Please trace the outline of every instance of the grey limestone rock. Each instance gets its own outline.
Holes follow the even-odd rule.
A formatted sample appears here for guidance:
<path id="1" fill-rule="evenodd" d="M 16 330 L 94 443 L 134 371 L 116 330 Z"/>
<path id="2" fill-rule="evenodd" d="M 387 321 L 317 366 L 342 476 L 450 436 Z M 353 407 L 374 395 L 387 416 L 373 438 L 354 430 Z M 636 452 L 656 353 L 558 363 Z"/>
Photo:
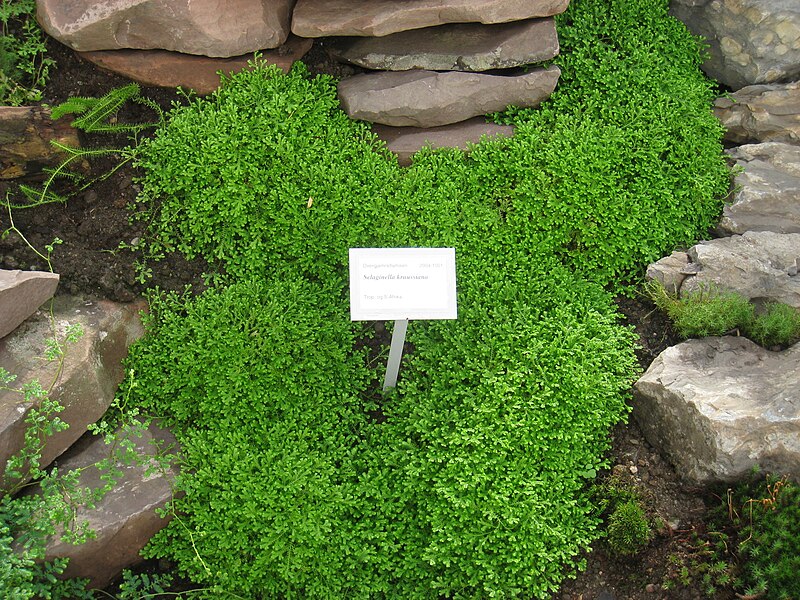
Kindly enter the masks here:
<path id="1" fill-rule="evenodd" d="M 299 0 L 293 13 L 292 30 L 298 36 L 312 38 L 330 36 L 383 36 L 403 31 L 441 25 L 447 23 L 500 23 L 551 16 L 561 13 L 567 8 L 569 0 L 407 0 L 399 2 L 395 0 Z"/>
<path id="2" fill-rule="evenodd" d="M 382 72 L 358 75 L 342 81 L 337 88 L 343 110 L 352 118 L 394 126 L 433 127 L 459 122 L 477 116 L 504 109 L 510 105 L 525 107 L 536 107 L 553 92 L 561 72 L 555 65 L 545 69 L 539 68 L 519 76 L 505 76 L 460 72 L 437 72 L 421 70 L 397 72 Z"/>
<path id="3" fill-rule="evenodd" d="M 502 24 L 486 25 L 473 23 L 445 25 L 396 33 L 383 37 L 358 37 L 336 38 L 326 44 L 326 48 L 339 60 L 352 63 L 368 69 L 393 70 L 423 69 L 444 71 L 448 70 L 480 72 L 493 69 L 508 68 L 539 62 L 553 58 L 558 54 L 559 47 L 554 18 L 546 18 Z"/>
<path id="4" fill-rule="evenodd" d="M 692 34 L 704 36 L 709 45 L 711 58 L 702 66 L 707 74 L 734 90 L 753 84 L 792 81 L 800 75 L 800 3 L 794 0 L 671 0 L 670 7 L 672 14 L 685 23 Z"/>
<path id="5" fill-rule="evenodd" d="M 667 456 L 681 475 L 691 483 L 704 484 L 720 481 L 732 482 L 745 476 L 756 465 L 768 471 L 800 479 L 800 368 L 800 343 L 782 352 L 771 352 L 742 337 L 712 337 L 687 341 L 667 349 L 655 360 L 634 387 L 633 415 L 649 442 Z"/>
<path id="6" fill-rule="evenodd" d="M 779 142 L 800 144 L 800 81 L 783 84 L 771 84 L 747 86 L 729 95 L 715 100 L 714 113 L 726 129 L 725 138 L 729 142 L 740 144 L 766 142 Z"/>
<path id="7" fill-rule="evenodd" d="M 800 233 L 783 234 L 765 231 L 761 232 L 747 232 L 743 234 L 701 242 L 688 250 L 688 255 L 697 268 L 697 273 L 686 277 L 681 287 L 681 295 L 687 294 L 710 288 L 734 291 L 753 301 L 777 301 L 800 309 L 800 277 L 791 274 L 796 267 L 800 252 Z"/>
<path id="8" fill-rule="evenodd" d="M 735 178 L 735 193 L 732 203 L 726 205 L 717 230 L 723 235 L 740 234 L 749 231 L 770 231 L 778 233 L 800 233 L 800 146 L 776 142 L 742 145 L 727 152 L 742 170 Z"/>
<path id="9" fill-rule="evenodd" d="M 160 49 L 216 57 L 229 57 L 280 46 L 288 36 L 294 0 L 224 0 L 108 0 L 101 2 L 90 0 L 38 0 L 37 5 L 37 17 L 44 30 L 58 41 L 77 51 L 107 50 L 124 48 L 139 49 Z"/>
<path id="10" fill-rule="evenodd" d="M 683 252 L 674 252 L 668 256 L 663 258 L 656 262 L 649 265 L 646 271 L 646 276 L 648 280 L 656 280 L 664 287 L 666 291 L 673 294 L 678 293 L 683 282 L 687 275 L 686 271 L 689 264 L 689 257 L 687 253 Z"/>

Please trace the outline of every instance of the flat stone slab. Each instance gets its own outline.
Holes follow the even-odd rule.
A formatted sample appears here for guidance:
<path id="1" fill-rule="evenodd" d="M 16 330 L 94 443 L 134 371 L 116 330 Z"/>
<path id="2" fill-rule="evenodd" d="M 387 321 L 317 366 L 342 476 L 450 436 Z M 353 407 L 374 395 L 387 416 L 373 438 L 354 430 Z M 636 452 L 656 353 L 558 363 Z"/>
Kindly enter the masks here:
<path id="1" fill-rule="evenodd" d="M 123 570 L 134 566 L 144 560 L 138 555 L 150 539 L 170 521 L 169 517 L 160 517 L 156 511 L 164 509 L 172 498 L 177 469 L 174 465 L 165 469 L 156 468 L 153 458 L 160 451 L 175 453 L 177 442 L 170 432 L 152 424 L 148 429 L 141 430 L 141 437 L 133 437 L 135 451 L 142 457 L 137 464 L 118 464 L 123 473 L 113 490 L 107 493 L 94 509 L 79 506 L 76 516 L 77 523 L 86 523 L 95 534 L 95 538 L 79 545 L 67 543 L 57 536 L 47 542 L 45 559 L 68 558 L 69 563 L 63 577 L 89 578 L 89 587 L 101 589 L 109 585 Z M 104 483 L 100 478 L 101 472 L 95 465 L 110 456 L 109 448 L 100 437 L 85 435 L 59 459 L 59 469 L 63 472 L 78 469 L 84 469 L 79 478 L 79 486 L 94 489 L 102 487 Z"/>
<path id="2" fill-rule="evenodd" d="M 411 157 L 423 147 L 429 147 L 434 149 L 449 147 L 468 151 L 469 145 L 479 143 L 482 138 L 499 136 L 510 137 L 515 133 L 513 126 L 488 123 L 481 117 L 454 124 L 431 128 L 401 127 L 394 127 L 377 124 L 373 126 L 373 132 L 387 144 L 387 149 L 396 154 L 400 165 L 407 166 L 411 164 Z"/>
<path id="3" fill-rule="evenodd" d="M 90 51 L 128 48 L 135 49 L 160 49 L 216 57 L 240 56 L 263 49 L 276 48 L 284 43 L 289 33 L 293 0 L 227 0 L 223 2 L 216 0 L 107 0 L 101 3 L 94 0 L 37 0 L 37 19 L 46 33 L 65 45 L 77 51 Z"/>
<path id="4" fill-rule="evenodd" d="M 744 171 L 735 177 L 734 184 L 736 190 L 732 203 L 725 205 L 722 217 L 717 228 L 722 235 L 740 234 L 749 231 L 770 231 L 778 233 L 800 233 L 800 145 L 772 142 L 740 146 L 727 152 Z"/>
<path id="5" fill-rule="evenodd" d="M 220 82 L 220 72 L 226 75 L 248 68 L 248 62 L 253 60 L 254 54 L 228 58 L 215 58 L 158 50 L 110 50 L 108 51 L 80 52 L 78 56 L 100 67 L 147 86 L 172 87 L 180 87 L 193 90 L 200 95 L 207 95 L 218 89 Z M 284 45 L 275 50 L 260 52 L 261 60 L 275 65 L 287 73 L 294 62 L 301 59 L 311 48 L 313 40 L 291 36 Z"/>
<path id="6" fill-rule="evenodd" d="M 501 76 L 476 73 L 423 71 L 384 72 L 358 75 L 341 81 L 338 86 L 338 94 L 343 110 L 353 118 L 392 126 L 435 127 L 463 121 L 473 117 L 503 110 L 509 106 L 535 107 L 551 95 L 560 76 L 560 71 L 555 65 L 545 69 L 539 68 L 519 76 Z"/>
<path id="7" fill-rule="evenodd" d="M 687 267 L 689 264 L 689 258 L 688 254 L 684 252 L 676 251 L 654 263 L 650 264 L 647 268 L 645 277 L 649 280 L 655 280 L 659 282 L 668 293 L 674 294 L 678 293 L 684 280 L 687 276 Z"/>
<path id="8" fill-rule="evenodd" d="M 570 0 L 407 0 L 400 2 L 396 0 L 298 0 L 293 13 L 292 32 L 299 36 L 311 38 L 330 36 L 383 36 L 398 32 L 435 26 L 450 23 L 501 23 L 553 16 L 566 10 Z"/>
<path id="9" fill-rule="evenodd" d="M 41 306 L 54 295 L 59 281 L 59 275 L 51 272 L 8 270 L 0 270 L 0 339 L 13 331 Z"/>
<path id="10" fill-rule="evenodd" d="M 800 255 L 800 233 L 784 234 L 769 232 L 748 232 L 744 234 L 701 242 L 688 250 L 694 273 L 687 276 L 680 289 L 681 295 L 711 288 L 734 291 L 753 301 L 778 301 L 800 309 L 800 277 L 797 272 Z"/>
<path id="11" fill-rule="evenodd" d="M 326 43 L 326 48 L 334 58 L 366 68 L 380 70 L 404 70 L 419 69 L 445 71 L 466 71 L 479 72 L 494 69 L 510 68 L 544 61 L 555 57 L 559 51 L 559 45 L 554 18 L 546 18 L 502 24 L 486 25 L 473 23 L 445 25 L 402 32 L 382 37 L 360 37 L 336 38 Z"/>
<path id="12" fill-rule="evenodd" d="M 686 24 L 688 29 L 695 35 L 702 35 L 709 44 L 710 58 L 702 66 L 705 72 L 731 89 L 737 90 L 749 85 L 797 80 L 800 70 L 800 4 L 795 0 L 738 0 L 734 1 L 704 0 L 673 0 L 669 3 L 671 13 Z"/>
<path id="13" fill-rule="evenodd" d="M 717 99 L 714 104 L 714 113 L 726 129 L 724 139 L 735 144 L 741 144 L 765 142 L 779 142 L 800 144 L 800 81 L 782 84 L 754 85 L 745 87 L 727 96 Z"/>
<path id="14" fill-rule="evenodd" d="M 47 312 L 40 311 L 27 320 L 11 334 L 0 340 L 0 366 L 18 377 L 12 384 L 15 388 L 37 379 L 44 389 L 51 389 L 49 397 L 59 402 L 65 409 L 58 415 L 70 428 L 47 438 L 42 454 L 42 466 L 49 464 L 86 432 L 88 425 L 97 421 L 107 410 L 124 375 L 122 360 L 127 356 L 128 346 L 143 334 L 140 313 L 145 307 L 144 301 L 126 305 L 105 301 L 90 302 L 76 297 L 55 297 L 52 323 Z M 33 400 L 27 402 L 19 392 L 0 391 L 0 465 L 5 465 L 7 460 L 23 447 L 26 417 L 35 404 Z M 44 361 L 48 341 L 56 334 L 63 341 L 67 325 L 80 325 L 85 333 L 75 342 L 64 345 L 64 363 L 59 370 L 58 360 Z"/>
<path id="15" fill-rule="evenodd" d="M 683 477 L 697 485 L 720 481 L 731 482 L 745 478 L 756 465 L 767 471 L 800 479 L 800 343 L 782 352 L 771 352 L 742 337 L 712 337 L 686 341 L 663 352 L 634 386 L 633 414 L 649 442 L 664 453 Z"/>

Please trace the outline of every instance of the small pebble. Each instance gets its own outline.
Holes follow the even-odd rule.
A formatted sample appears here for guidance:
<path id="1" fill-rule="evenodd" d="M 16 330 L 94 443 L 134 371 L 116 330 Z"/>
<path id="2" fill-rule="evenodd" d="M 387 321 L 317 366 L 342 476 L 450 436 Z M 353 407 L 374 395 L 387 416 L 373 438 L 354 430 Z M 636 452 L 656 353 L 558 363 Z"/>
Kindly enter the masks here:
<path id="1" fill-rule="evenodd" d="M 655 593 L 659 587 L 655 584 L 649 583 L 651 584 L 647 584 L 645 589 L 647 593 Z"/>
<path id="2" fill-rule="evenodd" d="M 634 465 L 631 465 L 629 468 L 630 473 L 636 475 L 638 472 L 638 467 Z"/>

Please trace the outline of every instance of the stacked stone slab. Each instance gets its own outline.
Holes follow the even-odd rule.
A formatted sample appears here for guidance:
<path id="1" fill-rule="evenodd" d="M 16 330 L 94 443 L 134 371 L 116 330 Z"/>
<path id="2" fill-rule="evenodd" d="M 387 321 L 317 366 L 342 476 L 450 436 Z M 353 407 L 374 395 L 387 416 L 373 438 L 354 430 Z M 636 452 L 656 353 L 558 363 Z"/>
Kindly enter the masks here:
<path id="1" fill-rule="evenodd" d="M 25 396 L 24 388 L 38 382 L 50 398 L 64 407 L 58 415 L 69 427 L 45 439 L 40 461 L 43 468 L 56 459 L 61 473 L 80 469 L 79 487 L 93 490 L 104 486 L 97 463 L 112 456 L 112 450 L 102 437 L 87 433 L 88 426 L 101 418 L 113 400 L 125 373 L 122 362 L 131 343 L 144 333 L 140 313 L 146 306 L 145 301 L 123 304 L 58 295 L 39 310 L 34 310 L 53 293 L 59 277 L 50 273 L 0 271 L 0 320 L 14 330 L 0 335 L 0 367 L 15 378 L 0 388 L 0 496 L 21 489 L 21 494 L 38 493 L 40 484 L 6 475 L 6 461 L 23 449 L 27 416 L 41 405 L 42 397 Z M 75 525 L 87 524 L 96 536 L 85 544 L 70 544 L 59 534 L 47 540 L 45 559 L 68 558 L 69 564 L 65 576 L 88 578 L 91 586 L 103 588 L 126 569 L 142 561 L 139 553 L 152 536 L 168 522 L 158 512 L 171 501 L 177 469 L 171 465 L 153 470 L 156 452 L 177 453 L 175 439 L 166 431 L 152 424 L 130 438 L 139 456 L 138 461 L 119 463 L 121 474 L 114 487 L 93 507 L 78 504 Z M 63 355 L 47 360 L 46 355 L 50 340 L 55 338 L 62 342 Z M 64 341 L 68 326 L 80 326 L 83 334 L 69 344 Z"/>
<path id="2" fill-rule="evenodd" d="M 714 111 L 724 129 L 731 164 L 737 166 L 732 193 L 715 232 L 719 237 L 673 253 L 648 267 L 648 278 L 660 281 L 669 291 L 683 296 L 711 288 L 737 292 L 759 306 L 766 302 L 780 302 L 800 309 L 800 82 L 800 5 L 796 1 L 746 0 L 731 2 L 672 0 L 671 9 L 695 33 L 707 37 L 712 57 L 702 66 L 706 72 L 734 91 L 716 101 Z M 800 480 L 798 368 L 800 344 L 781 351 L 770 352 L 741 337 L 689 340 L 662 353 L 635 386 L 634 415 L 651 443 L 671 459 L 679 472 L 694 483 L 740 480 L 755 466 Z"/>
<path id="3" fill-rule="evenodd" d="M 324 39 L 324 46 L 334 58 L 374 72 L 360 74 L 340 82 L 338 90 L 342 107 L 352 118 L 381 124 L 376 133 L 387 142 L 389 149 L 402 155 L 404 165 L 410 152 L 424 145 L 442 147 L 450 136 L 459 141 L 456 145 L 464 148 L 467 142 L 477 142 L 485 135 L 508 135 L 487 124 L 481 128 L 473 118 L 511 106 L 536 107 L 553 92 L 561 72 L 555 67 L 535 67 L 524 73 L 517 68 L 542 62 L 557 56 L 559 48 L 553 16 L 566 9 L 568 0 L 509 1 L 505 0 L 415 0 L 399 3 L 389 0 L 298 0 L 291 29 L 297 35 Z M 444 137 L 439 130 L 425 136 L 425 128 L 449 127 Z"/>
<path id="4" fill-rule="evenodd" d="M 44 30 L 88 61 L 146 85 L 189 88 L 202 95 L 219 87 L 218 71 L 227 74 L 246 68 L 254 53 L 285 70 L 309 51 L 314 39 L 324 39 L 323 45 L 335 59 L 378 72 L 358 75 L 340 84 L 339 93 L 343 108 L 351 117 L 391 127 L 435 128 L 448 125 L 448 130 L 430 132 L 380 130 L 390 150 L 402 155 L 401 162 L 422 145 L 466 147 L 487 135 L 511 135 L 513 130 L 488 125 L 481 127 L 469 119 L 514 106 L 535 107 L 552 94 L 560 75 L 558 68 L 529 68 L 557 56 L 559 49 L 554 16 L 566 10 L 569 0 L 305 0 L 176 0 L 150 0 L 95 2 L 91 0 L 37 0 L 37 16 Z"/>
<path id="5" fill-rule="evenodd" d="M 81 57 L 100 66 L 146 85 L 169 87 L 181 86 L 201 94 L 208 94 L 219 86 L 218 70 L 227 74 L 244 69 L 257 51 L 263 60 L 286 70 L 310 49 L 311 41 L 298 39 L 290 35 L 291 16 L 295 0 L 157 0 L 112 0 L 101 3 L 91 0 L 37 0 L 37 18 L 43 29 L 55 39 L 78 52 Z"/>

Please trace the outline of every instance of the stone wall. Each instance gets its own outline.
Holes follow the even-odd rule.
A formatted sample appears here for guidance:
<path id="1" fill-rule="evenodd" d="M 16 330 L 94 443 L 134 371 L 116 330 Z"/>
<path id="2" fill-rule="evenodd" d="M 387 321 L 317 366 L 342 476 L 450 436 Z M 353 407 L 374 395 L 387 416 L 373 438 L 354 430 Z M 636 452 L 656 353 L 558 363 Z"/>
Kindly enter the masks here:
<path id="1" fill-rule="evenodd" d="M 800 4 L 795 0 L 672 0 L 672 12 L 709 43 L 710 57 L 702 68 L 731 92 L 717 99 L 713 110 L 725 129 L 724 138 L 731 164 L 737 166 L 730 201 L 725 205 L 714 237 L 687 249 L 680 249 L 648 267 L 648 278 L 659 280 L 669 290 L 682 296 L 711 288 L 735 292 L 751 300 L 758 307 L 767 302 L 779 302 L 800 309 L 800 35 Z M 687 341 L 662 353 L 635 386 L 634 414 L 650 442 L 674 463 L 676 470 L 693 483 L 732 482 L 745 477 L 755 466 L 800 481 L 800 387 L 796 379 L 800 343 L 788 348 L 764 349 L 741 337 L 734 335 Z"/>
<path id="2" fill-rule="evenodd" d="M 472 119 L 514 105 L 534 108 L 552 93 L 561 74 L 558 68 L 530 67 L 554 58 L 560 49 L 553 16 L 566 10 L 569 0 L 415 0 L 397 3 L 393 0 L 230 0 L 141 0 L 137 2 L 111 2 L 38 0 L 38 19 L 47 33 L 97 65 L 147 85 L 181 86 L 205 95 L 218 87 L 218 71 L 230 72 L 245 68 L 254 51 L 286 70 L 315 44 L 336 61 L 355 66 L 361 73 L 340 84 L 342 107 L 351 117 L 383 125 L 381 133 L 392 147 L 418 149 L 419 142 L 462 147 L 486 134 L 511 135 L 512 129 L 493 127 Z M 419 131 L 392 131 L 394 127 L 444 128 L 421 136 Z"/>

